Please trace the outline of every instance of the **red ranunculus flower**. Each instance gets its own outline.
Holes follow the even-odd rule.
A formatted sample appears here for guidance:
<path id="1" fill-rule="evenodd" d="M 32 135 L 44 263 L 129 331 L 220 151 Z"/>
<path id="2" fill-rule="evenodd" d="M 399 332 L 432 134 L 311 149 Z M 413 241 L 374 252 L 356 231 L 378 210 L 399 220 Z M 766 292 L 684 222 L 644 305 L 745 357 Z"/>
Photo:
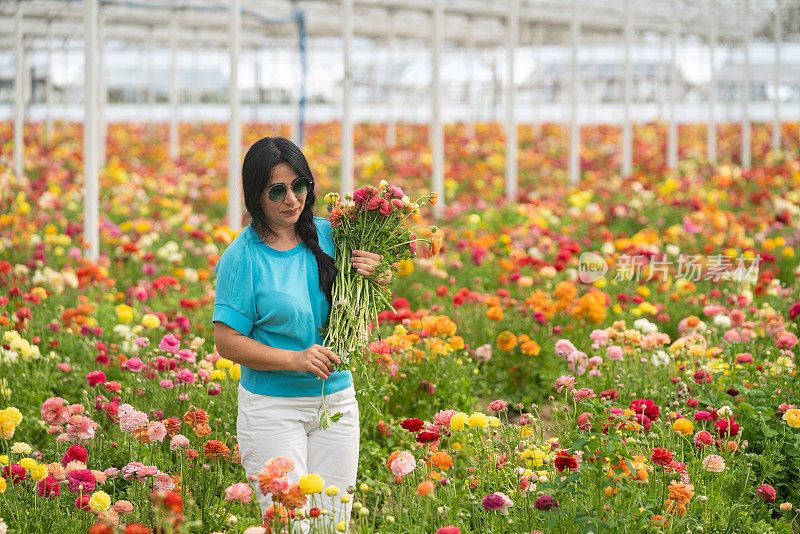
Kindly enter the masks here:
<path id="1" fill-rule="evenodd" d="M 562 450 L 557 453 L 554 463 L 558 471 L 563 471 L 566 469 L 571 469 L 569 470 L 577 469 L 577 463 L 576 459 L 567 452 Z"/>
<path id="2" fill-rule="evenodd" d="M 638 399 L 630 402 L 629 408 L 638 414 L 644 414 L 651 421 L 656 421 L 660 413 L 660 409 L 651 399 Z"/>
<path id="3" fill-rule="evenodd" d="M 724 437 L 733 437 L 739 434 L 740 425 L 735 422 L 733 418 L 729 419 L 721 419 L 716 422 L 715 425 L 716 430 L 719 436 Z"/>
<path id="4" fill-rule="evenodd" d="M 667 449 L 657 447 L 653 449 L 653 450 L 650 458 L 653 464 L 663 466 L 671 466 L 673 458 L 672 452 Z"/>
<path id="5" fill-rule="evenodd" d="M 424 425 L 423 421 L 417 418 L 409 418 L 401 422 L 401 427 L 411 432 L 417 432 L 422 429 Z"/>

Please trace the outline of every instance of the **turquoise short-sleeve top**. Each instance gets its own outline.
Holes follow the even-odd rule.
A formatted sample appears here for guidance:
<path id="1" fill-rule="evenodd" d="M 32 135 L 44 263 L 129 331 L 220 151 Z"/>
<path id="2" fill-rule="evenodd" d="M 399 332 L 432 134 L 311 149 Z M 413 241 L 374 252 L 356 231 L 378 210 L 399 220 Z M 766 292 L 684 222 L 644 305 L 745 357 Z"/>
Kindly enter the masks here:
<path id="1" fill-rule="evenodd" d="M 271 347 L 297 351 L 303 350 L 314 344 L 324 344 L 319 329 L 328 318 L 330 306 L 320 287 L 317 263 L 313 252 L 302 242 L 292 249 L 284 251 L 276 250 L 263 242 L 251 223 L 228 246 L 215 267 L 217 277 L 214 308 L 212 322 L 220 321 L 241 333 Z M 242 366 L 240 384 L 251 393 L 281 397 L 315 396 L 323 393 L 323 381 L 311 372 L 255 370 Z M 314 217 L 319 243 L 323 251 L 335 259 L 335 252 L 329 219 Z M 333 373 L 324 383 L 324 394 L 334 393 L 352 385 L 352 374 L 347 370 Z"/>

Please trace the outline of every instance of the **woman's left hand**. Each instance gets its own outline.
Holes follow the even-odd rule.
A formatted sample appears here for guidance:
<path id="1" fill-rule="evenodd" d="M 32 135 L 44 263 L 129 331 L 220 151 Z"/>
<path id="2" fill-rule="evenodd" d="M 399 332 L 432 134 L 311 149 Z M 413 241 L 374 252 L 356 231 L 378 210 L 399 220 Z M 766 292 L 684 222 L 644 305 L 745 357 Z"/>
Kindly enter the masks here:
<path id="1" fill-rule="evenodd" d="M 370 277 L 373 275 L 376 266 L 380 264 L 382 260 L 382 256 L 380 255 L 360 250 L 353 250 L 351 258 L 351 264 L 361 276 Z M 388 285 L 392 277 L 391 270 L 389 270 L 376 280 L 380 285 L 384 286 Z"/>

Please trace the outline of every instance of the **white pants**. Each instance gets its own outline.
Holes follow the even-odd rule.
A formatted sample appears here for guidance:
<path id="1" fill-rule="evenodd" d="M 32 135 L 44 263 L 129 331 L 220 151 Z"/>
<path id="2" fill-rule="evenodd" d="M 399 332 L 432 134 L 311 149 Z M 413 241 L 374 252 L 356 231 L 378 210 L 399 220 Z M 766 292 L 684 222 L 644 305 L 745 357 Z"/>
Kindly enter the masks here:
<path id="1" fill-rule="evenodd" d="M 334 525 L 340 521 L 349 522 L 352 500 L 344 505 L 340 499 L 346 492 L 347 486 L 355 486 L 359 452 L 359 410 L 353 386 L 325 396 L 325 408 L 332 413 L 342 412 L 343 416 L 328 429 L 319 430 L 319 419 L 322 412 L 322 399 L 320 395 L 308 397 L 277 397 L 254 394 L 239 385 L 238 400 L 237 435 L 242 464 L 248 476 L 257 475 L 268 459 L 278 456 L 284 456 L 294 460 L 294 469 L 288 473 L 289 480 L 293 483 L 298 481 L 302 475 L 316 473 L 322 477 L 326 487 L 334 485 L 341 489 L 334 500 L 324 494 L 315 496 L 317 506 L 332 512 L 335 506 L 335 516 L 325 518 Z M 272 502 L 271 495 L 263 495 L 258 488 L 257 480 L 253 485 L 263 514 Z M 307 530 L 308 521 L 303 521 L 303 531 Z M 321 521 L 322 517 L 311 521 Z"/>

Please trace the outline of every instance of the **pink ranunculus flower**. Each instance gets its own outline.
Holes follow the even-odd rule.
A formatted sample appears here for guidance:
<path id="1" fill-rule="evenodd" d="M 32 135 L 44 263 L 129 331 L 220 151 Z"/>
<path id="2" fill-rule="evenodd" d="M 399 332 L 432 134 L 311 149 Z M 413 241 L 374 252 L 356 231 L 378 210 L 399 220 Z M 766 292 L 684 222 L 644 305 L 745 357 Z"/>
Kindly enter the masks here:
<path id="1" fill-rule="evenodd" d="M 508 406 L 508 402 L 499 399 L 491 402 L 488 407 L 490 411 L 497 413 L 498 412 L 506 410 Z"/>
<path id="2" fill-rule="evenodd" d="M 69 415 L 68 408 L 63 405 L 63 399 L 60 397 L 51 397 L 44 401 L 41 410 L 41 415 L 46 424 L 53 426 L 60 426 L 65 424 Z"/>
<path id="3" fill-rule="evenodd" d="M 611 345 L 606 350 L 606 355 L 610 361 L 621 361 L 624 359 L 623 350 L 621 346 L 615 345 Z"/>
<path id="4" fill-rule="evenodd" d="M 390 469 L 395 476 L 404 476 L 415 470 L 416 466 L 416 461 L 413 455 L 407 451 L 402 451 L 391 463 Z"/>
<path id="5" fill-rule="evenodd" d="M 149 421 L 148 415 L 146 413 L 139 411 L 135 411 L 131 413 L 119 418 L 120 429 L 124 432 L 128 433 L 140 428 L 148 425 Z"/>
<path id="6" fill-rule="evenodd" d="M 89 439 L 93 439 L 95 436 L 95 430 L 100 425 L 88 417 L 81 415 L 76 415 L 69 418 L 66 427 L 66 435 L 69 436 L 68 441 L 77 441 Z"/>
<path id="7" fill-rule="evenodd" d="M 160 421 L 156 421 L 150 423 L 147 431 L 149 439 L 154 442 L 161 442 L 165 438 L 167 434 L 167 430 L 164 424 Z"/>
<path id="8" fill-rule="evenodd" d="M 225 496 L 223 500 L 228 501 L 238 501 L 244 504 L 251 502 L 253 492 L 251 487 L 248 483 L 235 483 L 229 486 L 225 490 Z"/>
<path id="9" fill-rule="evenodd" d="M 181 434 L 177 434 L 173 436 L 170 442 L 170 449 L 174 451 L 175 450 L 179 450 L 188 447 L 189 441 L 187 437 Z"/>
<path id="10" fill-rule="evenodd" d="M 137 338 L 134 342 L 137 346 L 141 346 L 142 347 L 151 345 L 150 344 L 150 340 L 146 337 L 142 336 Z"/>
<path id="11" fill-rule="evenodd" d="M 514 505 L 514 503 L 508 496 L 501 492 L 495 492 L 485 496 L 480 503 L 486 511 L 495 510 L 499 511 L 505 515 L 508 515 L 508 508 Z"/>
<path id="12" fill-rule="evenodd" d="M 96 370 L 98 371 L 93 371 L 88 373 L 85 378 L 89 384 L 90 387 L 94 387 L 98 385 L 106 382 L 106 376 L 104 372 L 100 370 Z"/>
<path id="13" fill-rule="evenodd" d="M 131 462 L 121 469 L 122 477 L 125 481 L 131 481 L 135 478 L 137 473 L 145 465 L 139 462 Z"/>
<path id="14" fill-rule="evenodd" d="M 798 338 L 795 334 L 788 332 L 782 332 L 778 337 L 776 342 L 778 349 L 792 349 L 798 342 Z"/>
<path id="15" fill-rule="evenodd" d="M 177 354 L 178 358 L 188 363 L 195 363 L 196 359 L 196 355 L 194 351 L 190 349 L 181 349 Z"/>
<path id="16" fill-rule="evenodd" d="M 144 369 L 145 365 L 141 359 L 137 357 L 132 357 L 124 362 L 121 366 L 126 369 L 133 372 L 140 372 Z"/>
<path id="17" fill-rule="evenodd" d="M 164 379 L 166 380 L 162 380 L 159 382 L 159 386 L 166 389 L 170 389 L 174 388 L 174 383 L 172 380 L 168 380 Z"/>
<path id="18" fill-rule="evenodd" d="M 167 334 L 163 336 L 158 346 L 159 350 L 172 354 L 176 354 L 180 347 L 180 341 L 172 334 Z"/>
<path id="19" fill-rule="evenodd" d="M 133 510 L 133 504 L 126 500 L 119 500 L 114 503 L 113 508 L 115 511 L 121 514 L 130 514 Z"/>
<path id="20" fill-rule="evenodd" d="M 72 493 L 90 494 L 94 491 L 95 485 L 95 479 L 90 470 L 85 469 L 71 471 L 67 476 L 67 484 L 68 490 Z"/>
<path id="21" fill-rule="evenodd" d="M 434 415 L 433 420 L 435 424 L 449 427 L 451 418 L 458 411 L 451 409 L 440 411 Z"/>
<path id="22" fill-rule="evenodd" d="M 485 344 L 480 346 L 475 349 L 475 359 L 480 362 L 488 362 L 492 357 L 492 348 L 490 344 Z"/>
<path id="23" fill-rule="evenodd" d="M 563 388 L 572 389 L 575 383 L 575 378 L 570 375 L 563 375 L 557 378 L 555 382 L 555 386 L 556 390 L 560 393 L 565 389 Z"/>
<path id="24" fill-rule="evenodd" d="M 725 461 L 721 456 L 712 454 L 705 457 L 702 462 L 702 467 L 706 470 L 712 472 L 718 473 L 724 471 L 725 467 Z"/>
<path id="25" fill-rule="evenodd" d="M 573 390 L 573 395 L 576 401 L 582 401 L 587 399 L 596 397 L 595 391 L 591 388 L 582 388 Z"/>
<path id="26" fill-rule="evenodd" d="M 154 490 L 172 491 L 175 487 L 175 483 L 170 476 L 164 473 L 160 473 L 156 475 L 153 485 Z"/>
<path id="27" fill-rule="evenodd" d="M 181 369 L 177 374 L 178 380 L 185 384 L 191 384 L 196 381 L 196 377 L 194 373 L 188 369 Z"/>
<path id="28" fill-rule="evenodd" d="M 559 339 L 555 345 L 555 352 L 558 357 L 566 358 L 576 352 L 577 350 L 573 343 L 567 339 Z"/>

